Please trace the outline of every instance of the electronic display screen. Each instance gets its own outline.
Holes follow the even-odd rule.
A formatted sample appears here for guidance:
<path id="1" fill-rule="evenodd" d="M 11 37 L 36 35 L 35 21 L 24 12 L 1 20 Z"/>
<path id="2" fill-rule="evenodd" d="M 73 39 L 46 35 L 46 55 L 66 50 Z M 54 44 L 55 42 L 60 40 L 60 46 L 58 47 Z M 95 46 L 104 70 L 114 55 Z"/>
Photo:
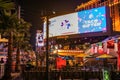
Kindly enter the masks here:
<path id="1" fill-rule="evenodd" d="M 79 12 L 78 13 L 78 23 L 79 33 L 84 33 L 93 32 L 97 32 L 101 31 L 106 32 L 107 28 L 106 27 L 106 11 L 105 7 L 98 7 L 100 8 L 96 8 L 92 9 Z"/>
<path id="2" fill-rule="evenodd" d="M 102 7 L 95 8 L 87 10 L 77 12 L 64 15 L 55 17 L 49 19 L 50 24 L 49 25 L 49 37 L 61 36 L 65 35 L 80 34 L 86 33 L 99 32 L 107 32 L 107 18 L 110 18 L 105 15 L 109 15 L 106 10 L 106 6 L 102 6 Z M 44 35 L 44 39 L 46 36 L 46 21 L 44 24 L 44 31 L 43 29 Z"/>

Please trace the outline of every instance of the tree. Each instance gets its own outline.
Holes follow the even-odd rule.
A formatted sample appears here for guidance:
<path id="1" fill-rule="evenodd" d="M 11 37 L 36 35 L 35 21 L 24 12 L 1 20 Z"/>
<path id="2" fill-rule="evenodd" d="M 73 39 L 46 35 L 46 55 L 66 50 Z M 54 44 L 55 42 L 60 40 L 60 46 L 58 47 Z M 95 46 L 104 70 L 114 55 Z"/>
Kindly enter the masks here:
<path id="1" fill-rule="evenodd" d="M 23 50 L 25 51 L 30 50 L 32 49 L 30 43 L 29 45 L 30 33 L 29 32 L 31 24 L 27 22 L 22 19 L 21 18 L 19 23 L 21 24 L 17 25 L 20 27 L 17 27 L 14 38 L 14 43 L 15 41 L 14 45 L 17 49 L 16 56 L 16 64 L 15 69 L 18 73 L 20 70 L 20 51 Z"/>
<path id="2" fill-rule="evenodd" d="M 9 0 L 0 0 L 0 9 L 5 10 L 9 10 L 14 9 L 14 3 Z"/>
<path id="3" fill-rule="evenodd" d="M 27 35 L 28 37 L 28 31 L 30 26 L 29 23 L 26 22 L 22 19 L 18 19 L 18 16 L 15 14 L 11 14 L 11 10 L 14 9 L 14 3 L 9 0 L 0 0 L 0 32 L 2 35 L 2 36 L 4 35 L 7 39 L 8 37 L 8 56 L 5 69 L 5 74 L 3 78 L 3 80 L 9 80 L 13 79 L 11 77 L 12 67 L 11 69 L 12 63 L 12 59 L 13 45 L 14 47 L 13 43 L 13 37 L 15 41 L 15 39 L 17 39 L 16 42 L 17 45 L 15 47 L 17 47 L 17 54 L 18 52 L 17 57 L 18 58 L 16 58 L 18 62 L 16 63 L 19 63 L 19 57 L 18 59 L 20 50 L 21 46 L 22 47 L 21 43 L 23 43 L 25 46 L 26 42 L 28 45 L 28 40 Z M 23 47 L 24 49 L 26 48 L 24 47 Z"/>
<path id="4" fill-rule="evenodd" d="M 8 16 L 9 15 L 4 15 L 3 21 L 5 21 L 1 23 L 1 30 L 4 32 L 2 33 L 5 37 L 6 35 L 8 39 L 8 56 L 6 64 L 5 73 L 5 80 L 9 79 L 10 80 L 11 76 L 12 68 L 11 69 L 12 65 L 12 60 L 13 46 L 14 46 L 13 43 L 13 38 L 15 37 L 12 37 L 16 35 L 14 34 L 19 30 L 17 30 L 20 24 L 19 25 L 19 20 L 16 15 L 17 14 L 15 14 Z"/>
<path id="5" fill-rule="evenodd" d="M 13 21 L 13 16 L 9 16 L 11 15 L 10 12 L 13 8 L 14 10 L 14 3 L 8 0 L 0 0 L 0 31 L 3 35 L 5 31 L 6 33 L 7 31 L 8 36 L 7 34 L 8 40 L 8 56 L 5 68 L 5 73 L 3 79 L 4 80 L 9 80 L 7 79 L 11 80 L 11 64 L 12 62 L 11 63 L 12 59 L 12 46 L 13 38 L 12 40 L 13 32 L 12 28 L 15 27 L 14 20 Z"/>
<path id="6" fill-rule="evenodd" d="M 11 10 L 15 10 L 15 5 L 12 1 L 11 3 L 11 0 L 0 0 L 0 22 L 4 22 L 2 20 L 4 19 L 1 19 L 5 16 L 3 15 L 11 15 Z"/>
<path id="7" fill-rule="evenodd" d="M 11 66 L 12 62 L 12 57 L 13 47 L 17 48 L 16 61 L 16 70 L 19 71 L 20 60 L 19 56 L 20 58 L 20 49 L 26 49 L 26 45 L 28 48 L 29 44 L 29 38 L 30 36 L 29 31 L 31 24 L 30 25 L 27 21 L 26 23 L 23 19 L 18 19 L 17 15 L 15 14 L 11 15 L 6 15 L 2 16 L 2 20 L 0 21 L 2 21 L 0 25 L 0 29 L 3 33 L 2 34 L 6 36 L 7 36 L 8 40 L 9 38 L 8 47 L 8 57 L 6 65 L 5 74 L 5 80 L 9 79 L 10 80 L 11 76 L 12 69 L 11 67 L 12 65 Z M 14 45 L 13 43 L 14 40 Z"/>

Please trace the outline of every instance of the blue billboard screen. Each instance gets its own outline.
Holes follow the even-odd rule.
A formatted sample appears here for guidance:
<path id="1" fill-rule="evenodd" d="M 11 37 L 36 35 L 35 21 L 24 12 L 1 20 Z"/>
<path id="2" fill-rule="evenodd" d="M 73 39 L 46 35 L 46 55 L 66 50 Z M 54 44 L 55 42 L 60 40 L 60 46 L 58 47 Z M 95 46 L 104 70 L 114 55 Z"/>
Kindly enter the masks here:
<path id="1" fill-rule="evenodd" d="M 84 33 L 93 32 L 97 32 L 101 31 L 106 32 L 107 28 L 106 30 L 106 8 L 104 7 L 100 7 L 98 8 L 93 9 L 89 10 L 85 10 L 85 11 L 78 12 L 78 23 L 79 33 Z"/>

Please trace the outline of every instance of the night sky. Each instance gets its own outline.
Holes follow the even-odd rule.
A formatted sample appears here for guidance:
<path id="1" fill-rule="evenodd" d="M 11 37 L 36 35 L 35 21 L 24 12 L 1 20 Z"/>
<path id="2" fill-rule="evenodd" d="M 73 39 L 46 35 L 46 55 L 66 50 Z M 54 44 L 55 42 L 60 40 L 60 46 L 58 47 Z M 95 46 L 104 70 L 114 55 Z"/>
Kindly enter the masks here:
<path id="1" fill-rule="evenodd" d="M 34 25 L 32 26 L 40 27 L 40 22 L 41 12 L 47 10 L 52 11 L 50 12 L 54 11 L 57 13 L 55 14 L 60 14 L 60 13 L 62 14 L 71 12 L 75 11 L 76 7 L 82 3 L 82 0 L 21 0 L 20 2 L 22 10 L 21 8 L 21 17 L 22 17 L 29 22 L 30 22 Z M 88 0 L 83 0 L 84 2 Z"/>
<path id="2" fill-rule="evenodd" d="M 31 45 L 32 43 L 34 49 L 35 44 L 35 40 L 36 30 L 38 29 L 42 30 L 43 25 L 41 20 L 41 16 L 43 16 L 42 12 L 44 12 L 46 10 L 51 12 L 54 11 L 56 12 L 56 15 L 67 13 L 72 12 L 74 12 L 77 6 L 80 5 L 80 4 L 85 2 L 89 0 L 18 0 L 18 2 L 21 6 L 21 17 L 25 19 L 25 21 L 30 22 L 32 24 L 31 33 Z"/>

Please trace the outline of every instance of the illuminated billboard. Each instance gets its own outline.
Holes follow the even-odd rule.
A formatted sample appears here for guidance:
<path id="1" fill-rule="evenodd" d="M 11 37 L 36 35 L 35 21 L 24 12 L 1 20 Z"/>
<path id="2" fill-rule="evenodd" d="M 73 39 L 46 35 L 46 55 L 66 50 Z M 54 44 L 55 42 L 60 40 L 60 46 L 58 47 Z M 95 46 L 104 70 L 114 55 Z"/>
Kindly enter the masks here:
<path id="1" fill-rule="evenodd" d="M 101 31 L 106 32 L 107 29 L 106 26 L 107 28 L 106 23 L 106 9 L 105 8 L 107 7 L 98 7 L 100 8 L 96 8 L 92 9 L 79 12 L 78 13 L 78 23 L 79 33 L 84 33 L 93 32 L 97 32 Z"/>
<path id="2" fill-rule="evenodd" d="M 37 30 L 36 37 L 36 47 L 39 47 L 44 46 L 43 35 L 43 33 L 39 30 Z"/>
<path id="3" fill-rule="evenodd" d="M 109 12 L 107 12 L 107 8 L 106 6 L 102 6 L 102 7 L 90 9 L 91 10 L 86 10 L 73 13 L 60 16 L 54 17 L 49 19 L 50 22 L 49 27 L 49 37 L 61 36 L 66 35 L 78 34 L 89 33 L 97 33 L 95 32 L 99 33 L 97 32 L 107 33 L 109 31 L 108 28 L 109 25 L 107 24 L 109 17 L 108 18 Z M 44 22 L 44 36 L 46 36 L 46 25 Z"/>
<path id="4" fill-rule="evenodd" d="M 72 13 L 70 14 L 59 16 L 52 18 L 49 19 L 50 22 L 49 27 L 49 37 L 51 37 L 65 35 L 78 34 L 78 18 L 77 13 Z M 44 22 L 44 29 L 43 27 L 44 31 L 43 29 L 44 35 L 44 39 L 46 35 L 46 22 Z"/>
<path id="5" fill-rule="evenodd" d="M 78 21 L 77 17 L 78 19 L 77 13 L 73 13 L 69 14 L 61 16 L 56 17 L 49 19 L 50 23 L 49 28 L 49 34 L 50 38 L 52 36 L 68 35 L 73 34 L 77 34 L 78 32 Z"/>

